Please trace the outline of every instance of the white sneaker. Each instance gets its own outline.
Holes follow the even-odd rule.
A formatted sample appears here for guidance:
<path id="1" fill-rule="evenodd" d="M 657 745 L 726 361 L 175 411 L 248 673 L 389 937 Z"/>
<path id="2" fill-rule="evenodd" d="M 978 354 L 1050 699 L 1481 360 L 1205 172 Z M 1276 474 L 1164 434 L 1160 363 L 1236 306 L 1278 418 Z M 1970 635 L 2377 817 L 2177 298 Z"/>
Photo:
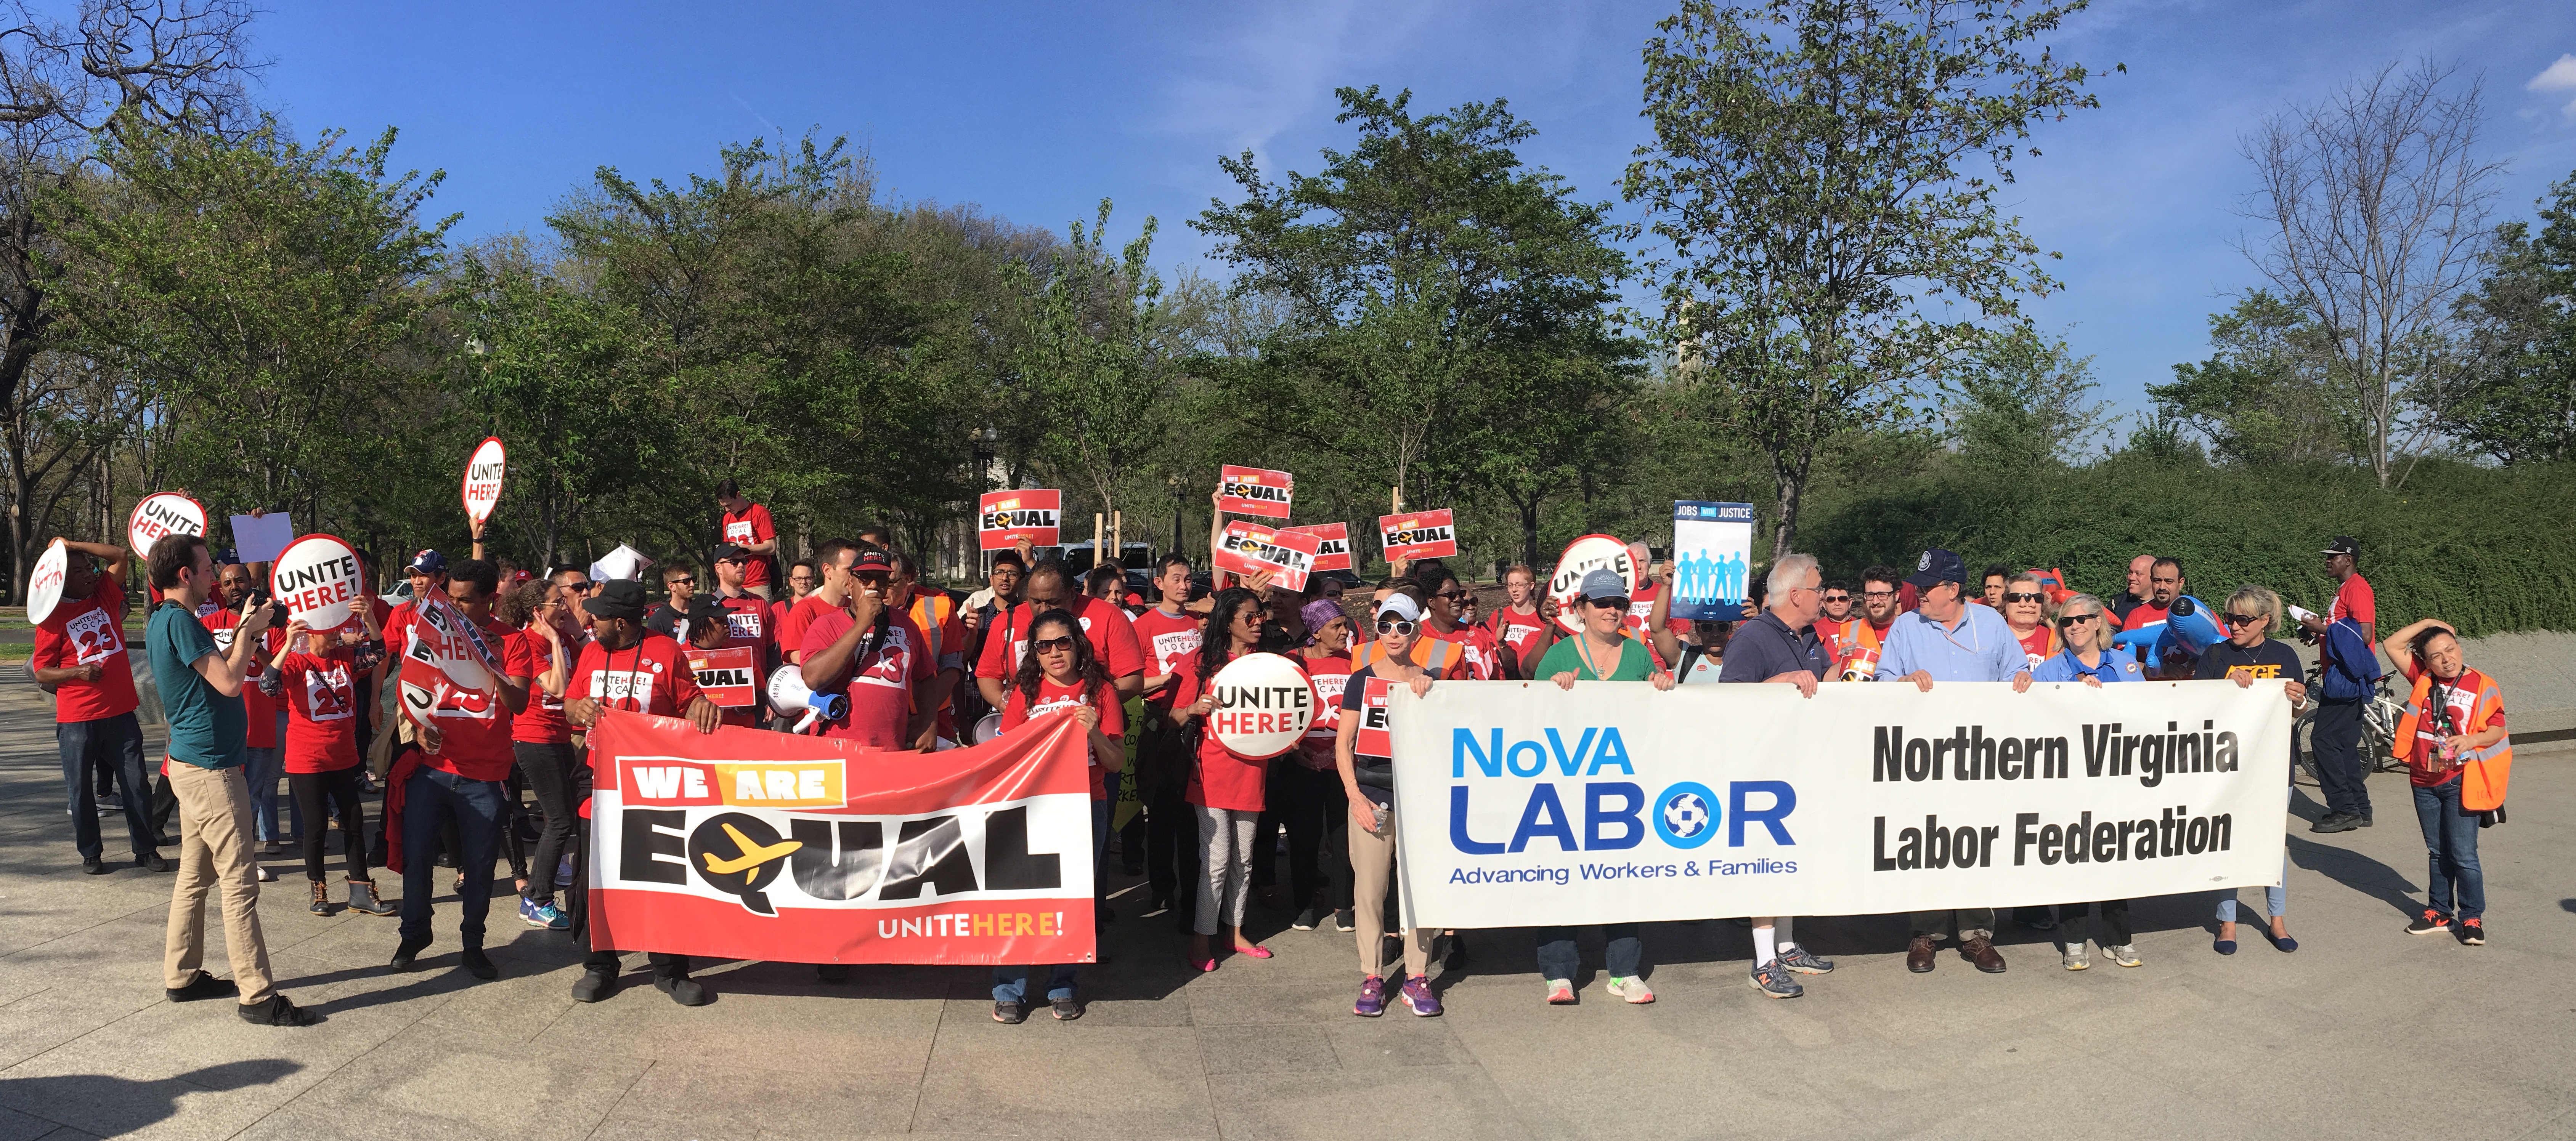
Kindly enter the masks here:
<path id="1" fill-rule="evenodd" d="M 2102 948 L 2104 955 L 2117 965 L 2126 968 L 2138 967 L 2142 962 L 2133 945 L 2120 945 Z"/>
<path id="2" fill-rule="evenodd" d="M 2062 958 L 2064 969 L 2071 971 L 2079 971 L 2088 969 L 2089 965 L 2085 942 L 2080 939 L 2066 943 Z"/>
<path id="3" fill-rule="evenodd" d="M 275 882 L 276 876 L 270 868 L 263 864 L 255 865 L 258 882 Z"/>
<path id="4" fill-rule="evenodd" d="M 1626 977 L 1610 976 L 1605 983 L 1605 990 L 1612 995 L 1618 997 L 1631 1004 L 1652 1004 L 1656 996 L 1641 978 L 1632 976 Z"/>

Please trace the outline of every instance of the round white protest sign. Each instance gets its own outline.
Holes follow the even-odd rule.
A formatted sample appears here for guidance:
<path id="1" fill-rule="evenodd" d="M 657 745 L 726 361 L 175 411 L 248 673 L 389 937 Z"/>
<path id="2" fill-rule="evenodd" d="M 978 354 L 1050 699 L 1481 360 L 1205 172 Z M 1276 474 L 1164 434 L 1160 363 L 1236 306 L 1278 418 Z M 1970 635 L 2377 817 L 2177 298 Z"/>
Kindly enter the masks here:
<path id="1" fill-rule="evenodd" d="M 129 521 L 129 543 L 138 555 L 148 559 L 153 543 L 170 534 L 205 535 L 207 516 L 204 507 L 188 496 L 173 492 L 162 492 L 146 496 L 135 507 Z"/>
<path id="2" fill-rule="evenodd" d="M 478 523 L 488 519 L 501 493 L 505 468 L 505 449 L 498 437 L 488 437 L 474 450 L 466 467 L 462 487 L 463 504 L 470 519 Z"/>
<path id="3" fill-rule="evenodd" d="M 332 630 L 346 624 L 353 615 L 353 604 L 365 597 L 364 568 L 353 546 L 332 535 L 315 533 L 293 540 L 274 561 L 268 590 L 284 606 L 290 618 L 303 620 L 312 631 Z"/>
<path id="4" fill-rule="evenodd" d="M 1297 746 L 1313 722 L 1320 702 L 1310 677 L 1291 658 L 1269 652 L 1244 655 L 1219 670 L 1209 681 L 1216 707 L 1208 714 L 1208 732 L 1231 753 L 1247 759 L 1267 759 Z"/>
<path id="5" fill-rule="evenodd" d="M 58 539 L 36 561 L 25 596 L 28 622 L 32 625 L 42 624 L 60 603 L 67 575 L 68 550 Z"/>
<path id="6" fill-rule="evenodd" d="M 1548 594 L 1558 605 L 1557 623 L 1565 633 L 1579 633 L 1581 628 L 1574 601 L 1586 573 L 1595 569 L 1609 569 L 1619 574 L 1632 596 L 1638 586 L 1641 568 L 1637 567 L 1624 542 L 1612 536 L 1593 534 L 1577 538 L 1565 549 L 1548 583 Z"/>

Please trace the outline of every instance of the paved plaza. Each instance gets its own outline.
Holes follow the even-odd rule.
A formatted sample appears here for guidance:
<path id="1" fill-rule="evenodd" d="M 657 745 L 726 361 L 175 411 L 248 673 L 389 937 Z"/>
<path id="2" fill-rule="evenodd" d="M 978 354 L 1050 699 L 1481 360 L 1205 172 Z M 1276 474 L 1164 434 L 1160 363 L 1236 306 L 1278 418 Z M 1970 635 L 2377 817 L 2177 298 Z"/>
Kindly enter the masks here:
<path id="1" fill-rule="evenodd" d="M 1768 1001 L 1745 986 L 1750 934 L 1729 920 L 1647 927 L 1649 975 L 1661 1001 L 1635 1009 L 1605 996 L 1593 939 L 1577 1008 L 1543 1006 L 1527 931 L 1475 932 L 1466 970 L 1439 975 L 1446 1017 L 1358 1019 L 1347 1012 L 1357 980 L 1350 935 L 1289 930 L 1284 913 L 1256 911 L 1254 932 L 1279 955 L 1192 977 L 1168 921 L 1140 919 L 1141 890 L 1119 895 L 1101 966 L 1084 972 L 1090 1014 L 1075 1023 L 993 1024 L 981 969 L 863 966 L 834 986 L 799 965 L 730 962 L 702 969 L 718 1001 L 684 1010 L 645 985 L 641 956 L 630 956 L 629 989 L 596 1006 L 569 1000 L 578 955 L 564 936 L 527 930 L 495 905 L 493 953 L 504 977 L 480 984 L 457 967 L 452 901 L 416 974 L 387 974 L 395 920 L 305 914 L 300 867 L 279 859 L 261 910 L 280 988 L 328 1020 L 307 1030 L 247 1026 L 223 1003 L 164 1002 L 158 962 L 171 878 L 135 869 L 84 877 L 68 836 L 48 705 L 20 672 L 0 684 L 0 1141 L 97 1136 L 212 1138 L 1292 1137 L 2229 1138 L 2576 1137 L 2576 827 L 2576 752 L 2530 751 L 2519 770 L 2509 823 L 2482 836 L 2494 937 L 2484 948 L 2401 932 L 2425 865 L 2402 777 L 2374 776 L 2377 828 L 2317 838 L 2290 820 L 2292 954 L 2277 953 L 2247 926 L 2239 955 L 2213 955 L 2207 894 L 2140 902 L 2142 967 L 2063 972 L 2046 934 L 2015 928 L 2000 939 L 2012 970 L 1985 977 L 1948 952 L 1928 977 L 1903 970 L 1901 916 L 1801 920 L 1801 939 L 1841 964 L 1795 1001 Z M 2303 787 L 2295 812 L 2319 812 Z"/>

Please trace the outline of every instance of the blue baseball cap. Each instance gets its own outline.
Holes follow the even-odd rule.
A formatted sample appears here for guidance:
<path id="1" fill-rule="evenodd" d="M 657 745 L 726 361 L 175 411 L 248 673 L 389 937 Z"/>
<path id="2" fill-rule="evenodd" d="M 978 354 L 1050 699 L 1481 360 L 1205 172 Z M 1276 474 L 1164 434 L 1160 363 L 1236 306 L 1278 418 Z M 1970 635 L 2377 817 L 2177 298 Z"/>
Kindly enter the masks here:
<path id="1" fill-rule="evenodd" d="M 448 567 L 446 561 L 440 553 L 433 549 L 424 549 L 419 551 L 405 568 L 406 573 L 437 574 L 444 573 Z"/>
<path id="2" fill-rule="evenodd" d="M 1964 584 L 1967 580 L 1967 571 L 1963 560 L 1955 553 L 1946 549 L 1935 548 L 1924 551 L 1919 559 L 1916 573 L 1907 577 L 1906 582 L 1920 589 L 1927 589 L 1941 582 Z"/>

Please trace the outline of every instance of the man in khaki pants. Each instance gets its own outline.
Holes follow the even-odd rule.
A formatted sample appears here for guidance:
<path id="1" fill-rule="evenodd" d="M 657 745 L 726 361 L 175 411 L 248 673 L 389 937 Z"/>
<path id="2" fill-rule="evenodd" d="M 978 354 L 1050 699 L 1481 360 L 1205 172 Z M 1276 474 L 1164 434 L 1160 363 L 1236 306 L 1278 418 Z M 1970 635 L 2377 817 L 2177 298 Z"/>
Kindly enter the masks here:
<path id="1" fill-rule="evenodd" d="M 220 653 L 195 612 L 217 579 L 202 537 L 172 534 L 156 542 L 149 556 L 149 577 L 163 598 L 146 627 L 148 656 L 170 728 L 168 783 L 178 803 L 182 837 L 166 940 L 164 988 L 174 1003 L 237 994 L 240 1016 L 255 1024 L 304 1027 L 320 1020 L 274 990 L 256 906 L 259 890 L 250 849 L 253 833 L 252 805 L 245 778 L 247 719 L 241 695 L 247 666 L 258 655 L 278 611 L 274 603 L 245 604 L 230 653 Z M 233 981 L 221 980 L 203 972 L 205 896 L 219 886 Z"/>

